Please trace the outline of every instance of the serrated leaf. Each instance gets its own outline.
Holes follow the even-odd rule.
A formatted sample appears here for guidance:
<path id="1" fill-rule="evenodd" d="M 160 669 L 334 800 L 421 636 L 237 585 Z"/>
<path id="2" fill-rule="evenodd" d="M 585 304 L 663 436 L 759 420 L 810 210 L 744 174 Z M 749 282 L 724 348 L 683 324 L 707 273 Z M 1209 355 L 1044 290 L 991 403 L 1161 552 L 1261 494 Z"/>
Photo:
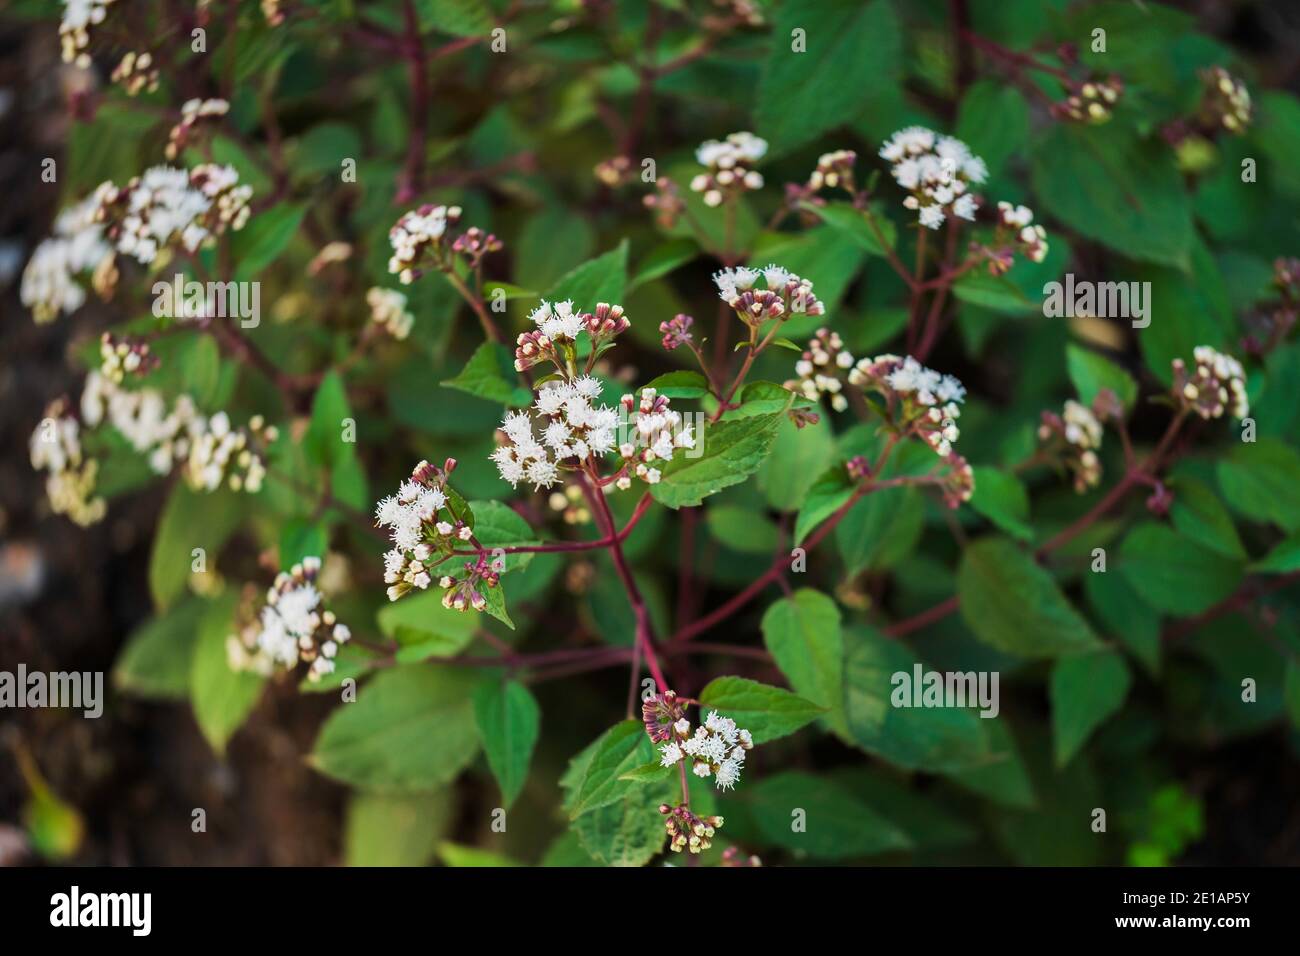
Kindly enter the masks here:
<path id="1" fill-rule="evenodd" d="M 482 342 L 458 375 L 441 383 L 441 387 L 454 389 L 492 402 L 514 407 L 525 407 L 531 404 L 532 398 L 529 391 L 518 384 L 510 352 L 505 346 L 495 342 Z"/>
<path id="2" fill-rule="evenodd" d="M 244 722 L 260 697 L 266 679 L 254 673 L 236 671 L 231 668 L 227 655 L 227 640 L 236 632 L 234 615 L 238 600 L 237 592 L 230 590 L 208 602 L 200 622 L 191 665 L 190 696 L 196 720 L 205 738 L 218 754 L 222 754 L 229 739 Z"/>
<path id="3" fill-rule="evenodd" d="M 975 481 L 975 490 L 970 502 L 972 508 L 994 523 L 998 528 L 1024 541 L 1032 540 L 1033 530 L 1029 523 L 1029 499 L 1023 484 L 1014 476 L 988 466 L 977 466 L 973 469 Z"/>
<path id="4" fill-rule="evenodd" d="M 655 500 L 671 508 L 700 505 L 704 498 L 725 488 L 742 482 L 758 469 L 771 447 L 783 413 L 769 413 L 732 421 L 723 421 L 706 426 L 696 441 L 702 444 L 701 455 L 690 458 L 681 452 L 663 468 L 660 482 L 650 487 Z"/>
<path id="5" fill-rule="evenodd" d="M 1203 546 L 1163 525 L 1146 523 L 1131 531 L 1120 548 L 1119 569 L 1139 596 L 1154 609 L 1171 614 L 1190 615 L 1201 613 L 1233 593 L 1242 576 L 1244 563 Z"/>
<path id="6" fill-rule="evenodd" d="M 814 589 L 803 588 L 769 606 L 762 619 L 761 626 L 765 645 L 794 689 L 799 695 L 829 711 L 828 720 L 838 729 L 843 729 L 843 665 L 844 649 L 839 608 L 830 597 Z"/>
<path id="7" fill-rule="evenodd" d="M 736 721 L 737 725 L 749 730 L 756 744 L 762 744 L 792 734 L 824 714 L 826 709 L 789 691 L 740 677 L 728 676 L 713 679 L 700 694 L 701 705 L 708 709 L 716 709 L 719 713 Z"/>
<path id="8" fill-rule="evenodd" d="M 481 746 L 470 699 L 477 677 L 461 669 L 427 664 L 401 665 L 376 675 L 360 689 L 354 702 L 342 704 L 324 724 L 309 760 L 320 772 L 343 782 L 384 792 L 407 793 L 437 789 L 455 778 L 474 758 Z"/>
<path id="9" fill-rule="evenodd" d="M 635 720 L 626 720 L 612 726 L 599 740 L 586 763 L 569 807 L 570 819 L 575 819 L 592 810 L 614 803 L 622 798 L 634 784 L 620 779 L 622 775 L 649 762 L 654 756 L 655 752 L 642 724 Z"/>

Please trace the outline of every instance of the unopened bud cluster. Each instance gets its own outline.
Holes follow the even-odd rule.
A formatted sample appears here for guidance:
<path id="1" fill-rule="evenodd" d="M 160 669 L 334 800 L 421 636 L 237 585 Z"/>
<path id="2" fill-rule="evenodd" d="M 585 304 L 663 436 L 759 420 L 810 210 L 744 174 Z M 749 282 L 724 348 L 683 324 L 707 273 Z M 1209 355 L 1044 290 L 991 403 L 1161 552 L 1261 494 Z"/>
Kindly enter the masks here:
<path id="1" fill-rule="evenodd" d="M 371 310 L 370 319 L 373 323 L 397 340 L 404 340 L 408 336 L 413 324 L 414 316 L 407 308 L 407 297 L 399 291 L 373 287 L 367 291 L 366 300 Z"/>
<path id="2" fill-rule="evenodd" d="M 1205 419 L 1219 418 L 1228 411 L 1236 418 L 1243 419 L 1249 415 L 1249 403 L 1245 386 L 1245 371 L 1238 360 L 1209 346 L 1199 346 L 1194 349 L 1194 366 L 1190 371 L 1183 359 L 1175 359 L 1172 364 L 1174 377 L 1173 392 L 1175 399 L 1181 407 Z"/>
<path id="3" fill-rule="evenodd" d="M 837 150 L 820 156 L 817 164 L 808 181 L 808 189 L 815 193 L 824 188 L 841 188 L 850 193 L 855 192 L 853 174 L 857 156 L 853 150 Z"/>
<path id="4" fill-rule="evenodd" d="M 737 132 L 727 136 L 725 140 L 709 140 L 699 146 L 696 152 L 697 162 L 708 168 L 707 172 L 695 176 L 690 183 L 692 191 L 702 194 L 704 203 L 709 206 L 718 206 L 728 199 L 737 197 L 747 191 L 762 189 L 764 182 L 762 175 L 753 168 L 767 152 L 769 143 L 749 132 Z"/>
<path id="5" fill-rule="evenodd" d="M 233 670 L 255 672 L 267 677 L 278 668 L 292 669 L 301 662 L 309 664 L 308 679 L 315 682 L 335 670 L 335 659 L 341 646 L 351 638 L 351 630 L 323 606 L 322 595 L 315 585 L 322 564 L 318 557 L 310 556 L 293 566 L 289 572 L 280 572 L 266 595 L 266 602 L 257 618 L 235 635 L 226 638 L 227 660 Z"/>
<path id="6" fill-rule="evenodd" d="M 31 464 L 36 471 L 46 471 L 46 493 L 52 512 L 63 514 L 79 525 L 88 526 L 103 519 L 106 509 L 105 499 L 95 495 L 98 462 L 83 456 L 80 440 L 80 424 L 72 415 L 67 400 L 60 397 L 46 408 L 45 417 L 32 434 L 29 445 Z"/>
<path id="7" fill-rule="evenodd" d="M 128 51 L 113 70 L 110 79 L 121 87 L 128 96 L 137 96 L 141 91 L 152 92 L 158 89 L 160 75 L 151 54 L 147 52 L 138 53 Z"/>
<path id="8" fill-rule="evenodd" d="M 169 131 L 168 142 L 165 148 L 166 159 L 174 160 L 189 143 L 195 128 L 200 122 L 228 114 L 229 104 L 225 99 L 201 99 L 195 98 L 187 101 L 181 107 L 181 120 Z"/>
<path id="9" fill-rule="evenodd" d="M 654 193 L 643 196 L 643 205 L 656 212 L 656 221 L 660 227 L 666 230 L 673 229 L 686 209 L 686 203 L 676 182 L 665 176 L 657 177 Z"/>
<path id="10" fill-rule="evenodd" d="M 630 487 L 633 475 L 651 485 L 658 483 L 661 477 L 660 464 L 670 461 L 679 448 L 693 448 L 696 441 L 691 426 L 683 426 L 681 414 L 669 407 L 669 399 L 652 388 L 643 388 L 639 395 L 625 394 L 620 401 L 630 427 L 630 438 L 618 447 L 626 469 L 616 480 L 617 487 L 624 490 Z"/>
<path id="11" fill-rule="evenodd" d="M 101 373 L 110 383 L 120 384 L 127 375 L 143 376 L 159 365 L 157 357 L 152 354 L 147 343 L 143 341 L 130 339 L 119 339 L 106 330 L 101 337 Z"/>
<path id="12" fill-rule="evenodd" d="M 1203 94 L 1200 109 L 1200 122 L 1207 131 L 1222 129 L 1234 135 L 1242 135 L 1250 124 L 1253 110 L 1251 97 L 1245 83 L 1220 67 L 1214 66 L 1202 72 Z"/>
<path id="13" fill-rule="evenodd" d="M 683 345 L 688 345 L 694 340 L 690 330 L 694 323 L 693 316 L 679 313 L 672 319 L 660 323 L 659 330 L 663 337 L 662 344 L 665 349 L 671 351 Z"/>
<path id="14" fill-rule="evenodd" d="M 684 850 L 696 855 L 712 847 L 712 839 L 725 822 L 721 815 L 696 816 L 687 805 L 671 806 L 667 804 L 661 804 L 658 811 L 665 816 L 665 829 L 669 839 L 669 847 L 672 852 L 680 853 Z"/>
<path id="15" fill-rule="evenodd" d="M 394 248 L 389 260 L 389 270 L 405 285 L 410 285 L 430 268 L 440 272 L 449 272 L 452 266 L 452 242 L 446 232 L 460 220 L 460 206 L 433 206 L 425 205 L 404 214 L 389 231 L 389 243 Z M 487 251 L 485 237 L 478 237 L 471 242 L 484 245 L 478 256 Z M 499 249 L 500 244 L 490 237 Z"/>
<path id="16" fill-rule="evenodd" d="M 91 27 L 104 23 L 109 8 L 116 0 L 73 0 L 65 3 L 59 30 L 63 61 L 84 69 L 89 67 L 91 63 L 89 52 Z"/>
<path id="17" fill-rule="evenodd" d="M 1067 87 L 1065 100 L 1052 104 L 1051 114 L 1058 119 L 1097 125 L 1108 121 L 1123 91 L 1123 84 L 1119 77 L 1111 76 L 1106 78 L 1092 79 Z"/>
<path id="18" fill-rule="evenodd" d="M 1009 232 L 1020 252 L 1031 261 L 1036 263 L 1044 261 L 1049 249 L 1044 228 L 1041 224 L 1033 224 L 1034 213 L 1025 205 L 1014 205 L 1003 200 L 997 203 L 1000 239 L 1003 231 Z M 989 271 L 996 275 L 1006 272 L 1011 263 L 1010 256 L 1001 257 L 993 254 L 989 259 Z"/>
<path id="19" fill-rule="evenodd" d="M 1071 474 L 1075 491 L 1081 493 L 1099 484 L 1102 476 L 1102 467 L 1096 451 L 1101 447 L 1104 432 L 1102 423 L 1092 409 L 1074 400 L 1067 400 L 1060 415 L 1050 411 L 1043 411 L 1037 434 L 1045 453 L 1063 464 Z"/>

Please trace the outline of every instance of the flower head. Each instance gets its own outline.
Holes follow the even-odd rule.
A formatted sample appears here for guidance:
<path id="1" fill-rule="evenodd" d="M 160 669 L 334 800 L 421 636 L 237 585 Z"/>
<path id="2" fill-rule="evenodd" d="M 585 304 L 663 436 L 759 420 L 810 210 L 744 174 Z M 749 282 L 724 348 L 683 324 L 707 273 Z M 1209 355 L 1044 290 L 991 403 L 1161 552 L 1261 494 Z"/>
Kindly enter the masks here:
<path id="1" fill-rule="evenodd" d="M 1246 393 L 1244 369 L 1238 360 L 1209 346 L 1199 346 L 1194 349 L 1194 368 L 1190 371 L 1183 359 L 1174 359 L 1173 364 L 1174 382 L 1173 391 L 1174 397 L 1181 407 L 1198 415 L 1204 419 L 1219 418 L 1228 410 L 1235 418 L 1242 419 L 1249 415 L 1249 401 Z"/>
<path id="2" fill-rule="evenodd" d="M 950 215 L 973 221 L 978 203 L 969 188 L 984 182 L 987 177 L 987 169 L 982 159 L 972 153 L 965 143 L 955 138 L 941 135 L 923 127 L 915 126 L 896 132 L 882 147 L 879 155 L 893 164 L 891 172 L 897 183 L 910 194 L 904 199 L 904 206 L 917 212 L 919 222 L 928 228 L 937 229 Z"/>

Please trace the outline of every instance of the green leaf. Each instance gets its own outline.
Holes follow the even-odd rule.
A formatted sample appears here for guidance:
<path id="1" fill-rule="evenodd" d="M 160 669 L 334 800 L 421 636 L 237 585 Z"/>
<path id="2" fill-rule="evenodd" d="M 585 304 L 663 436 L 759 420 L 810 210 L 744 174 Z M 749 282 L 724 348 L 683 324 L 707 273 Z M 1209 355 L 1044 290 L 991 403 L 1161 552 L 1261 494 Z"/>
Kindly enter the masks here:
<path id="1" fill-rule="evenodd" d="M 540 710 L 531 692 L 517 681 L 492 679 L 481 685 L 474 695 L 474 712 L 487 761 L 501 788 L 504 807 L 508 809 L 520 793 L 527 778 L 529 766 L 539 733 Z"/>
<path id="2" fill-rule="evenodd" d="M 655 247 L 639 262 L 635 274 L 628 284 L 627 290 L 630 292 L 643 284 L 668 274 L 696 258 L 701 251 L 697 243 L 690 239 L 678 238 L 669 240 Z"/>
<path id="3" fill-rule="evenodd" d="M 1111 637 L 1128 648 L 1152 674 L 1159 674 L 1161 654 L 1161 624 L 1159 614 L 1142 599 L 1123 575 L 1116 571 L 1089 573 L 1084 576 L 1084 587 L 1089 603 L 1102 626 L 1102 634 Z"/>
<path id="4" fill-rule="evenodd" d="M 344 441 L 346 421 L 355 422 L 342 378 L 337 371 L 331 371 L 322 379 L 313 399 L 310 423 L 303 439 L 303 451 L 307 461 L 319 468 L 330 468 L 345 458 L 355 457 L 355 443 Z"/>
<path id="5" fill-rule="evenodd" d="M 1069 377 L 1077 392 L 1081 403 L 1090 407 L 1101 388 L 1109 388 L 1122 403 L 1126 410 L 1131 410 L 1136 400 L 1138 389 L 1137 383 L 1129 373 L 1113 362 L 1097 353 L 1071 343 L 1067 348 L 1067 365 Z"/>
<path id="6" fill-rule="evenodd" d="M 756 744 L 762 744 L 791 734 L 815 720 L 825 712 L 823 708 L 789 691 L 740 677 L 727 676 L 716 678 L 705 687 L 700 696 L 702 708 L 713 709 L 736 721 L 737 725 L 749 730 Z"/>
<path id="7" fill-rule="evenodd" d="M 655 755 L 655 750 L 640 721 L 629 719 L 616 724 L 603 734 L 593 750 L 574 791 L 569 808 L 570 819 L 576 819 L 588 812 L 617 802 L 635 786 L 633 782 L 620 779 L 626 773 L 649 762 Z"/>
<path id="8" fill-rule="evenodd" d="M 439 845 L 438 853 L 444 864 L 450 867 L 493 868 L 506 868 L 524 865 L 502 854 L 476 847 L 444 841 Z"/>
<path id="9" fill-rule="evenodd" d="M 525 407 L 532 403 L 531 393 L 518 384 L 510 351 L 504 345 L 494 342 L 483 342 L 476 350 L 460 373 L 454 377 L 441 383 L 441 387 L 454 389 L 492 402 L 513 407 Z"/>
<path id="10" fill-rule="evenodd" d="M 838 729 L 843 727 L 843 667 L 844 647 L 839 608 L 829 596 L 809 588 L 803 588 L 769 606 L 762 619 L 761 626 L 765 645 L 772 654 L 778 666 L 798 694 L 831 712 L 828 718 Z"/>
<path id="11" fill-rule="evenodd" d="M 1030 541 L 1033 537 L 1033 530 L 1029 523 L 1029 499 L 1022 482 L 1016 477 L 989 466 L 977 466 L 973 469 L 975 481 L 975 488 L 970 504 L 973 509 L 991 521 L 1000 529 L 1023 541 Z"/>
<path id="12" fill-rule="evenodd" d="M 1250 566 L 1251 571 L 1259 573 L 1289 573 L 1300 570 L 1300 535 L 1293 536 L 1280 542 L 1257 562 Z"/>
<path id="13" fill-rule="evenodd" d="M 156 699 L 183 699 L 190 693 L 192 664 L 200 627 L 207 609 L 206 601 L 191 596 L 147 621 L 130 635 L 114 666 L 113 684 L 129 694 Z"/>
<path id="14" fill-rule="evenodd" d="M 1186 268 L 1194 236 L 1190 203 L 1168 145 L 1154 137 L 1144 142 L 1115 122 L 1090 128 L 1078 124 L 1054 123 L 1036 145 L 1032 159 L 1033 191 L 1047 211 L 1077 232 L 1134 259 Z"/>
<path id="15" fill-rule="evenodd" d="M 253 673 L 236 671 L 231 668 L 227 656 L 227 640 L 236 633 L 234 617 L 239 595 L 231 589 L 209 602 L 201 620 L 191 663 L 190 693 L 196 720 L 205 738 L 218 754 L 222 754 L 229 739 L 248 717 L 261 695 L 265 679 Z"/>
<path id="16" fill-rule="evenodd" d="M 1120 549 L 1120 569 L 1134 589 L 1147 604 L 1159 611 L 1179 615 L 1194 615 L 1206 610 L 1234 592 L 1243 574 L 1243 563 L 1203 546 L 1163 525 L 1146 523 L 1130 532 Z"/>
<path id="17" fill-rule="evenodd" d="M 847 631 L 844 671 L 845 713 L 849 742 L 899 767 L 937 772 L 949 772 L 987 765 L 994 760 L 983 719 L 972 709 L 952 707 L 923 708 L 894 705 L 895 691 L 901 692 L 901 674 L 911 681 L 920 662 L 901 644 L 863 627 Z"/>
<path id="18" fill-rule="evenodd" d="M 247 504 L 240 496 L 223 488 L 211 493 L 195 492 L 182 482 L 177 482 L 169 494 L 154 536 L 149 566 L 149 586 L 156 606 L 161 610 L 173 604 L 185 590 L 197 558 L 194 549 L 201 549 L 206 573 L 210 573 L 223 546 L 246 515 Z"/>
<path id="19" fill-rule="evenodd" d="M 831 228 L 851 239 L 857 246 L 873 255 L 886 256 L 888 251 L 897 246 L 897 230 L 895 224 L 883 213 L 883 204 L 874 204 L 870 207 L 880 234 L 878 238 L 866 213 L 846 201 L 834 201 L 821 206 L 808 202 L 801 203 L 799 209 L 818 217 Z M 885 240 L 882 246 L 881 237 Z"/>
<path id="20" fill-rule="evenodd" d="M 843 860 L 911 848 L 911 841 L 894 823 L 880 815 L 844 788 L 821 777 L 795 771 L 787 771 L 757 782 L 746 797 L 755 825 L 773 845 L 820 860 Z"/>
<path id="21" fill-rule="evenodd" d="M 710 390 L 707 380 L 702 373 L 689 370 L 680 370 L 663 374 L 650 381 L 645 387 L 655 389 L 660 394 L 670 399 L 699 399 L 709 394 Z"/>
<path id="22" fill-rule="evenodd" d="M 819 421 L 798 428 L 788 417 L 779 425 L 771 453 L 757 471 L 756 482 L 765 499 L 774 510 L 785 512 L 795 511 L 800 508 L 817 478 L 835 458 L 835 444 L 834 435 L 827 418 L 823 416 Z"/>
<path id="23" fill-rule="evenodd" d="M 596 239 L 593 228 L 586 218 L 574 214 L 573 210 L 557 204 L 545 207 L 527 220 L 515 245 L 515 265 L 512 273 L 516 282 L 533 289 L 547 288 L 566 272 L 576 267 L 586 260 L 595 246 Z"/>
<path id="24" fill-rule="evenodd" d="M 384 635 L 397 641 L 402 647 L 398 652 L 398 661 L 416 661 L 430 657 L 450 657 L 464 649 L 472 640 L 479 624 L 474 614 L 443 607 L 441 589 L 430 590 L 406 596 L 385 606 L 378 612 L 377 619 L 380 630 Z"/>
<path id="25" fill-rule="evenodd" d="M 1217 472 L 1218 481 L 1228 505 L 1242 516 L 1263 523 L 1274 523 L 1289 533 L 1300 531 L 1300 452 L 1276 439 L 1262 438 L 1255 442 L 1238 444 L 1218 463 Z"/>
<path id="26" fill-rule="evenodd" d="M 296 234 L 307 211 L 305 204 L 286 203 L 272 208 L 253 217 L 243 229 L 234 233 L 232 239 L 233 261 L 237 263 L 235 277 L 237 281 L 253 281 L 278 258 Z"/>
<path id="27" fill-rule="evenodd" d="M 674 775 L 675 771 L 673 767 L 663 766 L 661 760 L 653 760 L 619 776 L 620 780 L 638 784 L 643 783 L 654 783 L 669 779 Z"/>
<path id="28" fill-rule="evenodd" d="M 660 482 L 651 486 L 651 491 L 656 500 L 671 508 L 700 505 L 704 498 L 725 488 L 742 482 L 757 470 L 770 449 L 784 413 L 775 412 L 707 425 L 697 438 L 700 454 L 694 458 L 681 453 L 664 467 Z"/>
<path id="29" fill-rule="evenodd" d="M 648 786 L 629 784 L 612 800 L 581 815 L 571 824 L 582 846 L 595 860 L 608 866 L 627 867 L 641 866 L 648 862 L 663 848 L 666 837 L 662 815 L 657 812 L 657 806 L 672 799 L 674 785 L 671 780 Z"/>
<path id="30" fill-rule="evenodd" d="M 420 867 L 428 864 L 451 820 L 453 806 L 450 792 L 440 791 L 410 795 L 394 795 L 361 791 L 354 794 L 349 802 L 344 831 L 344 857 L 347 865 L 358 867 Z"/>
<path id="31" fill-rule="evenodd" d="M 1173 489 L 1174 500 L 1170 510 L 1170 517 L 1177 533 L 1233 559 L 1245 560 L 1247 555 L 1228 510 L 1209 487 L 1196 480 L 1184 477 L 1178 479 Z"/>
<path id="32" fill-rule="evenodd" d="M 628 243 L 625 238 L 616 248 L 578 266 L 560 279 L 545 298 L 552 302 L 572 299 L 577 309 L 593 311 L 599 302 L 617 304 L 622 302 L 626 288 L 627 276 Z"/>
<path id="33" fill-rule="evenodd" d="M 1050 682 L 1050 691 L 1056 764 L 1061 767 L 1068 763 L 1097 728 L 1107 719 L 1121 709 L 1131 684 L 1131 676 L 1122 656 L 1113 650 L 1099 650 L 1090 653 L 1061 656 L 1053 665 Z"/>
<path id="34" fill-rule="evenodd" d="M 404 793 L 433 790 L 451 781 L 473 760 L 479 749 L 479 739 L 470 699 L 477 677 L 457 668 L 425 664 L 399 666 L 376 675 L 360 689 L 354 702 L 342 704 L 325 722 L 309 761 L 321 772 L 343 782 L 385 792 Z"/>
<path id="35" fill-rule="evenodd" d="M 779 540 L 780 532 L 776 525 L 765 515 L 755 515 L 751 509 L 738 505 L 722 505 L 708 508 L 706 512 L 706 523 L 712 537 L 718 542 L 733 550 L 749 554 L 771 555 Z"/>
<path id="36" fill-rule="evenodd" d="M 486 0 L 418 0 L 416 5 L 422 27 L 462 37 L 487 37 L 494 25 L 491 9 Z"/>
<path id="37" fill-rule="evenodd" d="M 772 33 L 773 40 L 759 85 L 755 118 L 758 134 L 768 139 L 774 152 L 780 153 L 807 142 L 830 129 L 847 124 L 860 108 L 862 91 L 898 75 L 902 61 L 901 30 L 890 3 L 879 0 L 865 4 L 857 0 L 786 0 L 779 8 Z M 793 50 L 795 29 L 802 31 L 807 50 Z"/>
<path id="38" fill-rule="evenodd" d="M 854 490 L 842 465 L 833 465 L 816 479 L 807 494 L 796 520 L 794 543 L 800 545 L 809 533 L 848 502 Z"/>
<path id="39" fill-rule="evenodd" d="M 979 540 L 965 548 L 958 573 L 958 591 L 963 618 L 981 641 L 1003 651 L 1025 657 L 1053 657 L 1066 652 L 1091 648 L 1098 642 L 1090 627 L 1060 591 L 1051 575 L 1036 564 L 1031 557 L 1008 539 L 993 537 Z"/>
<path id="40" fill-rule="evenodd" d="M 476 500 L 470 503 L 475 519 L 474 530 L 475 536 L 483 547 L 489 549 L 516 547 L 534 545 L 539 543 L 533 530 L 525 519 L 505 503 L 494 500 Z M 501 555 L 504 572 L 520 570 L 528 566 L 536 554 L 526 552 Z"/>
<path id="41" fill-rule="evenodd" d="M 856 502 L 835 529 L 835 540 L 849 576 L 854 576 L 866 570 L 879 570 L 894 566 L 911 552 L 919 540 L 924 525 L 924 503 L 919 489 L 907 487 L 884 488 L 866 495 Z"/>
<path id="42" fill-rule="evenodd" d="M 292 566 L 308 556 L 322 557 L 326 553 L 328 542 L 328 532 L 324 525 L 299 518 L 292 518 L 285 523 L 280 533 L 279 544 L 280 569 L 287 572 Z"/>
<path id="43" fill-rule="evenodd" d="M 955 135 L 969 146 L 973 152 L 984 160 L 991 175 L 995 175 L 1012 155 L 1023 150 L 1027 142 L 1030 128 L 1028 107 L 1023 96 L 1015 87 L 996 80 L 988 79 L 976 82 L 968 88 L 960 104 Z"/>

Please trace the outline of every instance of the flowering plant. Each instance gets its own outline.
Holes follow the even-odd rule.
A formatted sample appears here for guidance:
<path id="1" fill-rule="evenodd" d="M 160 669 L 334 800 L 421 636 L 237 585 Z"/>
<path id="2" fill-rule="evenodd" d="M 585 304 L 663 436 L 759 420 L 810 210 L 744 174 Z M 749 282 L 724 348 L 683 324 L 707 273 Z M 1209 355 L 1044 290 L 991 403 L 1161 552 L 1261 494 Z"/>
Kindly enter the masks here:
<path id="1" fill-rule="evenodd" d="M 118 651 L 115 677 L 125 694 L 188 701 L 204 739 L 220 755 L 245 735 L 311 718 L 305 770 L 349 787 L 343 856 L 354 862 L 750 865 L 810 861 L 1152 862 L 1177 858 L 1199 833 L 1167 834 L 1160 808 L 1216 805 L 1179 758 L 1186 748 L 1300 722 L 1300 358 L 1293 149 L 1300 106 L 1288 93 L 1253 91 L 1254 73 L 1172 8 L 1099 5 L 1042 18 L 859 0 L 682 3 L 418 2 L 64 2 L 59 26 L 34 18 L 67 63 L 71 138 L 46 189 L 48 226 L 25 258 L 17 294 L 48 348 L 66 339 L 74 372 L 45 384 L 24 430 L 45 517 L 100 542 L 156 509 L 147 566 L 151 612 Z M 1042 303 L 1067 274 L 1097 293 L 1059 320 Z M 162 27 L 180 8 L 205 49 L 182 50 Z"/>

